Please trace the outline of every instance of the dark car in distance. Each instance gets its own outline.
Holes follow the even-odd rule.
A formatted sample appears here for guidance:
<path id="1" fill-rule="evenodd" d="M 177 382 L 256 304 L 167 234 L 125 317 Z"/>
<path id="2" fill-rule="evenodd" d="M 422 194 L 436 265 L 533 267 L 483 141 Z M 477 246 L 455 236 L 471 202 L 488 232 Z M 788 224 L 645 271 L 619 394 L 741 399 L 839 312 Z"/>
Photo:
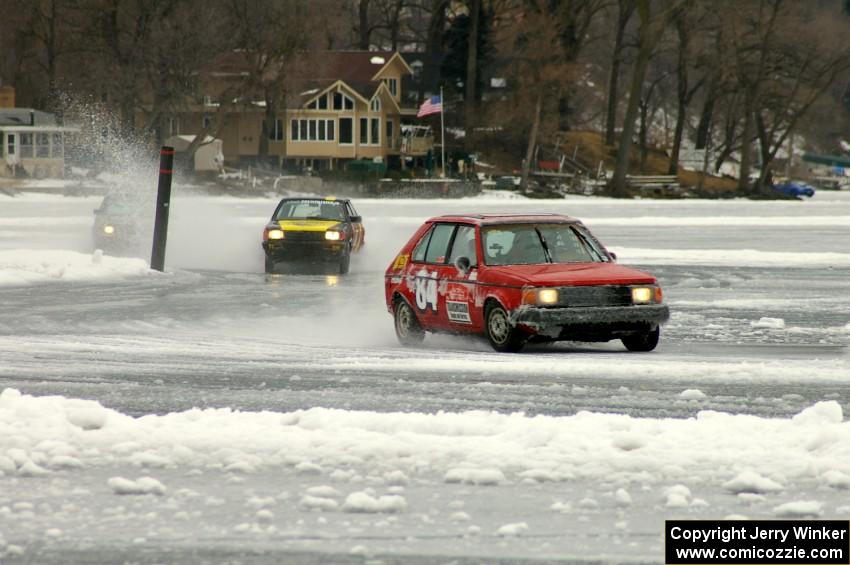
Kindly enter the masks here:
<path id="1" fill-rule="evenodd" d="M 153 216 L 155 209 L 153 195 L 115 191 L 105 195 L 99 207 L 94 210 L 93 241 L 95 249 L 100 249 L 108 254 L 119 255 L 142 255 L 145 251 L 149 251 L 153 233 Z"/>
<path id="2" fill-rule="evenodd" d="M 804 197 L 811 197 L 815 195 L 815 189 L 811 186 L 802 182 L 792 181 L 779 183 L 774 185 L 774 190 L 775 190 L 787 196 L 794 197 L 800 199 Z"/>

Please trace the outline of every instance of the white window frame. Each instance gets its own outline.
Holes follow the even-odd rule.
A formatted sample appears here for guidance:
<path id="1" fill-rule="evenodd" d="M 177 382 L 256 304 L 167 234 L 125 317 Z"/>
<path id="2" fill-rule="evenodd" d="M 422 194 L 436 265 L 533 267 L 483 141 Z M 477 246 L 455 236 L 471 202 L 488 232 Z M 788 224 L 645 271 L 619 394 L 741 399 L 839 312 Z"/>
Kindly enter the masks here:
<path id="1" fill-rule="evenodd" d="M 283 124 L 283 120 L 280 118 L 275 118 L 275 121 L 271 130 L 269 133 L 269 140 L 275 142 L 281 142 L 285 140 L 285 133 Z"/>
<path id="2" fill-rule="evenodd" d="M 337 111 L 345 111 L 354 109 L 354 100 L 349 96 L 343 92 L 338 90 L 331 93 L 331 102 L 332 110 Z M 335 94 L 339 94 L 341 98 L 341 105 L 338 109 L 335 104 Z"/>
<path id="3" fill-rule="evenodd" d="M 34 134 L 27 132 L 22 132 L 19 137 L 19 154 L 20 158 L 25 159 L 30 159 L 34 158 L 35 152 Z M 25 138 L 29 137 L 29 143 L 24 143 Z"/>
<path id="4" fill-rule="evenodd" d="M 390 93 L 394 98 L 398 98 L 398 80 L 395 78 L 385 78 L 384 81 Z"/>
<path id="5" fill-rule="evenodd" d="M 290 141 L 295 142 L 332 142 L 336 140 L 336 120 L 333 118 L 290 118 Z"/>
<path id="6" fill-rule="evenodd" d="M 337 137 L 338 141 L 338 145 L 343 146 L 353 146 L 356 138 L 358 137 L 355 134 L 355 127 L 356 123 L 353 116 L 346 116 L 344 117 L 340 117 L 338 121 L 340 122 L 338 129 L 339 133 Z M 351 122 L 351 126 L 350 130 L 351 134 L 351 142 L 345 142 L 341 141 L 341 122 L 344 120 L 348 120 Z"/>
<path id="7" fill-rule="evenodd" d="M 361 116 L 358 121 L 358 134 L 357 138 L 360 146 L 370 145 L 369 140 L 369 136 L 370 126 L 368 117 Z M 365 128 L 363 127 L 365 122 Z"/>
<path id="8" fill-rule="evenodd" d="M 370 145 L 375 146 L 380 146 L 382 143 L 381 118 L 377 117 L 373 117 L 369 119 L 369 139 Z M 377 140 L 372 136 L 377 132 Z M 374 125 L 377 124 L 377 127 Z"/>
<path id="9" fill-rule="evenodd" d="M 51 137 L 48 132 L 37 132 L 34 137 L 35 147 L 35 158 L 40 159 L 46 159 L 50 158 L 50 145 Z"/>
<path id="10" fill-rule="evenodd" d="M 372 112 L 376 112 L 376 113 L 381 111 L 381 104 L 380 100 L 376 97 L 371 100 L 370 105 L 370 109 Z"/>
<path id="11" fill-rule="evenodd" d="M 6 155 L 11 156 L 17 156 L 17 134 L 11 132 L 6 134 Z"/>
<path id="12" fill-rule="evenodd" d="M 53 132 L 50 137 L 50 152 L 51 158 L 64 158 L 64 135 L 60 132 Z"/>

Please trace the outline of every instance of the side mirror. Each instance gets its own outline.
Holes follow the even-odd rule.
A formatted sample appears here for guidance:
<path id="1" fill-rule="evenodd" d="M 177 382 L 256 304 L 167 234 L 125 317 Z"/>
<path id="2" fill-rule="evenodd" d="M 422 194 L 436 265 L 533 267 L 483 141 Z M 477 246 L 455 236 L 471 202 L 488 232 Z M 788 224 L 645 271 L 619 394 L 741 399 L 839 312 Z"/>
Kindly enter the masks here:
<path id="1" fill-rule="evenodd" d="M 608 250 L 608 254 L 612 260 L 612 261 L 616 261 L 617 260 L 617 256 L 616 253 L 609 251 Z"/>
<path id="2" fill-rule="evenodd" d="M 360 215 L 356 216 L 351 216 L 350 219 L 352 223 L 362 223 L 362 216 L 358 216 Z"/>
<path id="3" fill-rule="evenodd" d="M 464 274 L 468 273 L 471 268 L 471 263 L 469 257 L 462 256 L 457 258 L 454 262 L 455 267 L 462 273 Z"/>

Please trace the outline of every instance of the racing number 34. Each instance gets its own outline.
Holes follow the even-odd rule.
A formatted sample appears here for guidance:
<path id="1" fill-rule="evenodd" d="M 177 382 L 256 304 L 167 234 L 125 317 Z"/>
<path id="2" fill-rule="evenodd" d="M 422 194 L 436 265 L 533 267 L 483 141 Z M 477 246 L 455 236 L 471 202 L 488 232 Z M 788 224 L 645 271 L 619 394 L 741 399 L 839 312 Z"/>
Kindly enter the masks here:
<path id="1" fill-rule="evenodd" d="M 416 303 L 418 309 L 424 311 L 429 308 L 436 312 L 438 308 L 437 305 L 438 300 L 437 293 L 437 273 L 431 273 L 429 277 L 428 273 L 423 271 L 416 276 L 414 280 Z"/>

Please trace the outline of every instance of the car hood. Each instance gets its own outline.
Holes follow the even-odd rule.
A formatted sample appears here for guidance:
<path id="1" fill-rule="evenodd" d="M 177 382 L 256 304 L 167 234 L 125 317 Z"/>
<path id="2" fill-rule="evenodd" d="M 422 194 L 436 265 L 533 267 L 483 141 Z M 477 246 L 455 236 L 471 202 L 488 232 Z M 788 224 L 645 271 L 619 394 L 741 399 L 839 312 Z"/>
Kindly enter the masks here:
<path id="1" fill-rule="evenodd" d="M 272 223 L 277 223 L 283 231 L 320 231 L 322 232 L 341 223 L 339 220 L 316 220 L 302 219 L 300 220 L 282 220 Z"/>
<path id="2" fill-rule="evenodd" d="M 500 267 L 487 267 L 487 276 L 481 278 L 482 282 L 499 282 L 507 284 L 515 284 L 537 286 L 577 286 L 619 284 L 652 284 L 656 282 L 655 277 L 644 272 L 614 263 L 564 263 L 556 264 L 517 265 Z"/>

